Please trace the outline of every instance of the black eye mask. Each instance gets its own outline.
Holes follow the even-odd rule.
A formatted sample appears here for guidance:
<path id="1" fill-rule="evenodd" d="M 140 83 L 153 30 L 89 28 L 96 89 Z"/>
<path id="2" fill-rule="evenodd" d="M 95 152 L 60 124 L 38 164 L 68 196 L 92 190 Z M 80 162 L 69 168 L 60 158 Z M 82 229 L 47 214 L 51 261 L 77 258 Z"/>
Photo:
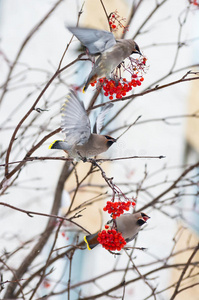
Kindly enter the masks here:
<path id="1" fill-rule="evenodd" d="M 137 223 L 140 227 L 141 226 L 146 223 L 143 219 L 138 219 Z"/>

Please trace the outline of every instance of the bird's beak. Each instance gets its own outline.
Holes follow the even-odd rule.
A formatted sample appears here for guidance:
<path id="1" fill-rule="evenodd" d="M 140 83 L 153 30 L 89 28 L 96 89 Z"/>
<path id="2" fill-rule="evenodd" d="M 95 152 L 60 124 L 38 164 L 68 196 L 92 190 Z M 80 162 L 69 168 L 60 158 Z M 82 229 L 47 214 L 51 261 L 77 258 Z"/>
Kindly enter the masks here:
<path id="1" fill-rule="evenodd" d="M 146 222 L 150 217 L 146 215 L 141 218 Z"/>

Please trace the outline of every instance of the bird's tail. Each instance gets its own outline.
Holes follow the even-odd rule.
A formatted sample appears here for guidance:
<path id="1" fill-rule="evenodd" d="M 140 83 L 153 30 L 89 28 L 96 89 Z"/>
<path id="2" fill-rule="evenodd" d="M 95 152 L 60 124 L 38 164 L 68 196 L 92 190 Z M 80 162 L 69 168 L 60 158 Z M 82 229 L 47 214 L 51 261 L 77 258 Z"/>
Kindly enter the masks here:
<path id="1" fill-rule="evenodd" d="M 63 151 L 63 144 L 65 144 L 64 141 L 59 140 L 55 140 L 54 142 L 50 144 L 49 149 L 62 149 Z"/>
<path id="2" fill-rule="evenodd" d="M 88 87 L 89 83 L 88 84 L 87 82 L 83 88 L 83 93 L 85 93 Z"/>
<path id="3" fill-rule="evenodd" d="M 99 242 L 97 240 L 98 236 L 98 232 L 95 234 L 84 236 L 84 240 L 87 245 L 88 250 L 92 250 L 93 248 L 99 244 Z"/>

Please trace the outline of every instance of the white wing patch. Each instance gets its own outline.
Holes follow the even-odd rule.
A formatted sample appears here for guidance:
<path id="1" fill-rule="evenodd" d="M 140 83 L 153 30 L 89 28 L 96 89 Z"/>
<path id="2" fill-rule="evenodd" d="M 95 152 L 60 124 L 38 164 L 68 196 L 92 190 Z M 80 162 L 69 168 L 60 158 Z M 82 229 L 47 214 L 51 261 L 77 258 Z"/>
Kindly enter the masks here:
<path id="1" fill-rule="evenodd" d="M 71 146 L 79 144 L 81 145 L 87 142 L 90 136 L 91 132 L 90 122 L 83 104 L 77 97 L 73 91 L 70 91 L 70 92 L 67 96 L 65 101 L 61 109 L 61 125 L 62 131 L 66 136 L 65 141 Z"/>

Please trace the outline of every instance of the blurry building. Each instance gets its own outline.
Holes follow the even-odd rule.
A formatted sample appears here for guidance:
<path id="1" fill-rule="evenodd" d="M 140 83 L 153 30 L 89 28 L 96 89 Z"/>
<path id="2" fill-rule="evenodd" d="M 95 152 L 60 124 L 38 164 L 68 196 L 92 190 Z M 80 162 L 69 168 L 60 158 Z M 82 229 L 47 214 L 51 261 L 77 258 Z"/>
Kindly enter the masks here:
<path id="1" fill-rule="evenodd" d="M 179 240 L 177 244 L 176 251 L 184 249 L 189 245 L 189 247 L 195 246 L 199 241 L 199 221 L 198 217 L 199 213 L 199 167 L 191 172 L 193 182 L 197 183 L 186 188 L 186 192 L 190 195 L 188 201 L 187 199 L 182 201 L 183 209 L 183 214 L 182 216 L 184 220 L 181 222 L 180 227 L 187 227 L 179 229 Z M 193 164 L 199 161 L 199 117 L 191 117 L 187 118 L 186 127 L 186 143 L 184 159 L 184 164 Z M 189 272 L 193 275 L 192 279 L 184 280 L 182 284 L 181 289 L 191 285 L 193 285 L 193 287 L 184 291 L 176 296 L 176 300 L 181 300 L 192 299 L 196 300 L 199 296 L 198 276 L 194 276 L 197 271 L 193 269 L 193 266 L 190 266 L 184 276 L 184 279 Z M 196 114 L 199 116 L 199 87 L 198 82 L 192 82 L 191 86 L 190 95 L 188 99 L 187 112 L 189 115 Z M 177 259 L 174 259 L 175 263 L 180 263 L 189 259 L 190 256 L 194 249 L 191 249 L 185 253 L 181 254 Z M 172 276 L 176 281 L 180 276 L 182 271 L 182 267 L 179 271 L 174 270 Z M 197 252 L 192 261 L 193 263 L 199 259 L 199 253 Z"/>

